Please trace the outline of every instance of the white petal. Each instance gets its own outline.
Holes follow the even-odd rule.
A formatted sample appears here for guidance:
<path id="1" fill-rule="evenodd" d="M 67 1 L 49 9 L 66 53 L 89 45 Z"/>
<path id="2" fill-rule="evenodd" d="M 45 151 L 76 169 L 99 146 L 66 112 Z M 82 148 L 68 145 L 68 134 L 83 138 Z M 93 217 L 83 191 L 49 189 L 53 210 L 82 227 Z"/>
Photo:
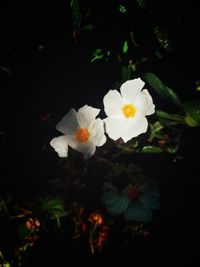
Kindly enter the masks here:
<path id="1" fill-rule="evenodd" d="M 134 104 L 139 110 L 143 115 L 150 115 L 154 113 L 155 111 L 155 104 L 154 106 L 152 98 L 151 96 L 148 91 L 148 90 L 145 89 L 141 92 L 140 92 L 134 102 Z"/>
<path id="2" fill-rule="evenodd" d="M 106 141 L 106 137 L 104 133 L 104 122 L 99 118 L 97 119 L 96 119 L 94 124 L 91 130 L 89 130 L 91 136 L 90 139 L 96 146 L 102 146 Z"/>
<path id="3" fill-rule="evenodd" d="M 126 103 L 133 103 L 138 94 L 142 89 L 145 83 L 139 78 L 136 79 L 130 80 L 129 80 L 122 84 L 120 88 L 121 93 L 123 98 L 123 101 Z"/>
<path id="4" fill-rule="evenodd" d="M 101 109 L 97 109 L 87 105 L 86 105 L 82 107 L 78 110 L 78 114 L 77 114 L 80 126 L 82 127 L 80 128 L 84 128 L 88 129 L 94 122 L 97 115 L 99 114 L 100 110 Z"/>
<path id="5" fill-rule="evenodd" d="M 50 144 L 58 154 L 60 158 L 61 157 L 67 157 L 68 155 L 68 144 L 66 138 L 66 136 L 62 136 L 54 138 L 53 138 L 50 143 Z"/>
<path id="6" fill-rule="evenodd" d="M 56 129 L 61 132 L 65 134 L 75 134 L 76 131 L 80 128 L 79 125 L 77 117 L 77 113 L 75 109 L 71 109 L 63 118 L 56 126 Z"/>
<path id="7" fill-rule="evenodd" d="M 125 143 L 134 137 L 136 137 L 141 134 L 146 132 L 148 127 L 148 123 L 146 117 L 139 115 L 138 114 L 135 118 L 131 119 L 127 119 L 127 123 L 126 128 L 125 126 L 121 135 L 122 138 Z"/>
<path id="8" fill-rule="evenodd" d="M 84 154 L 84 156 L 87 160 L 89 158 L 95 153 L 96 147 L 91 141 L 81 142 L 78 141 L 75 136 L 69 135 L 67 135 L 66 138 L 69 146 L 78 151 Z"/>
<path id="9" fill-rule="evenodd" d="M 121 112 L 123 103 L 122 98 L 120 94 L 117 90 L 110 90 L 104 97 L 103 101 L 104 105 L 104 109 L 107 116 L 116 116 L 120 114 Z"/>
<path id="10" fill-rule="evenodd" d="M 104 121 L 106 125 L 106 131 L 110 138 L 114 140 L 115 141 L 120 138 L 124 127 L 126 124 L 126 119 L 122 116 L 118 118 L 108 117 L 105 119 L 104 120 Z"/>

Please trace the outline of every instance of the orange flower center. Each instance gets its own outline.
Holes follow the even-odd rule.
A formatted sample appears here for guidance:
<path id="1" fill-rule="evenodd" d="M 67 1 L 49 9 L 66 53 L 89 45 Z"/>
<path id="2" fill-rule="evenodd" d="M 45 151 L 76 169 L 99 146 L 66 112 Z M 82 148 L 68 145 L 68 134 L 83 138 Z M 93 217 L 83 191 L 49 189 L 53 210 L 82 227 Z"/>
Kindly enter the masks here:
<path id="1" fill-rule="evenodd" d="M 137 111 L 137 109 L 134 105 L 130 104 L 127 104 L 123 106 L 122 111 L 125 117 L 128 118 L 134 117 Z"/>
<path id="2" fill-rule="evenodd" d="M 77 131 L 76 136 L 77 140 L 81 142 L 84 142 L 88 140 L 90 135 L 87 129 L 83 128 L 81 128 Z"/>

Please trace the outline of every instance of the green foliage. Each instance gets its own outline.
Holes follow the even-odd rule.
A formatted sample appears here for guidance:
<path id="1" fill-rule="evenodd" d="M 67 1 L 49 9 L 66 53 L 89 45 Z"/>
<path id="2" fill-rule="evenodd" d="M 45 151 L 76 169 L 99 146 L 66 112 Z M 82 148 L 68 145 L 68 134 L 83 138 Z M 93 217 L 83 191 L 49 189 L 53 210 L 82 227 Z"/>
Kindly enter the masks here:
<path id="1" fill-rule="evenodd" d="M 176 114 L 171 114 L 164 111 L 158 110 L 157 109 L 156 113 L 160 120 L 160 121 L 166 125 L 173 125 L 180 124 L 184 123 L 184 116 Z"/>
<path id="2" fill-rule="evenodd" d="M 168 52 L 170 52 L 172 50 L 172 46 L 167 33 L 166 30 L 160 27 L 156 26 L 155 28 L 154 26 L 154 33 L 158 41 L 163 48 Z"/>
<path id="3" fill-rule="evenodd" d="M 66 213 L 63 201 L 61 199 L 57 198 L 49 198 L 45 199 L 42 199 L 41 202 L 41 210 L 49 215 L 53 215 L 53 216 L 56 220 L 57 226 L 60 227 L 60 218 L 66 215 Z"/>
<path id="4" fill-rule="evenodd" d="M 5 259 L 2 252 L 1 251 L 0 249 L 0 267 L 2 266 L 3 267 L 11 267 L 10 263 L 6 260 Z"/>
<path id="5" fill-rule="evenodd" d="M 119 6 L 119 11 L 124 14 L 127 12 L 126 8 L 122 5 Z"/>
<path id="6" fill-rule="evenodd" d="M 137 4 L 142 8 L 148 8 L 147 2 L 144 0 L 137 0 Z"/>
<path id="7" fill-rule="evenodd" d="M 79 0 L 70 0 L 70 5 L 72 12 L 72 18 L 73 24 L 73 28 L 76 30 L 80 28 L 81 22 L 82 17 L 80 7 Z"/>
<path id="8" fill-rule="evenodd" d="M 154 52 L 157 57 L 157 58 L 162 59 L 163 57 L 163 55 L 158 51 L 154 51 Z"/>
<path id="9" fill-rule="evenodd" d="M 102 59 L 104 56 L 102 49 L 97 49 L 93 52 L 92 57 L 93 58 L 89 61 L 92 63 L 96 60 Z"/>
<path id="10" fill-rule="evenodd" d="M 170 88 L 163 83 L 158 77 L 158 76 L 153 73 L 145 73 L 144 76 L 144 78 L 155 91 L 161 96 L 167 99 L 175 104 L 180 107 L 182 106 L 182 104 L 175 91 Z"/>
<path id="11" fill-rule="evenodd" d="M 41 209 L 46 212 L 52 214 L 50 213 L 56 214 L 60 216 L 64 215 L 65 211 L 64 205 L 62 200 L 58 198 L 48 198 L 41 201 Z"/>
<path id="12" fill-rule="evenodd" d="M 91 24 L 84 25 L 86 26 L 81 27 L 83 31 L 84 30 L 90 31 L 94 28 L 93 24 L 89 23 Z"/>
<path id="13" fill-rule="evenodd" d="M 132 68 L 129 64 L 128 66 L 123 66 L 121 70 L 122 81 L 125 81 L 131 79 L 132 72 Z"/>
<path id="14" fill-rule="evenodd" d="M 123 46 L 123 52 L 124 54 L 128 52 L 129 47 L 128 42 L 129 41 L 125 40 Z"/>
<path id="15" fill-rule="evenodd" d="M 191 127 L 195 127 L 200 125 L 200 101 L 199 101 L 192 103 L 193 102 L 188 102 L 184 104 L 184 109 L 186 114 L 185 119 L 186 124 Z"/>
<path id="16" fill-rule="evenodd" d="M 146 153 L 160 153 L 164 151 L 158 147 L 152 146 L 145 146 L 143 147 L 141 152 Z"/>

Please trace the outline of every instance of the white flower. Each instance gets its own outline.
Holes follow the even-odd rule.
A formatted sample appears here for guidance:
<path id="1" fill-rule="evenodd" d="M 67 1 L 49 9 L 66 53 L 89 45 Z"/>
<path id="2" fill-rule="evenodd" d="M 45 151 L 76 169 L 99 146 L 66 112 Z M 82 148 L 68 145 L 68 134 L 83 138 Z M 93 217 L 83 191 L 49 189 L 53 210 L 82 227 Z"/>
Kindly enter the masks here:
<path id="1" fill-rule="evenodd" d="M 99 114 L 100 110 L 87 105 L 85 105 L 76 112 L 76 109 L 71 109 L 56 126 L 57 130 L 64 134 L 63 136 L 57 137 L 51 140 L 50 145 L 53 147 L 60 157 L 68 157 L 68 145 L 74 149 L 84 154 L 84 157 L 87 158 L 91 157 L 95 152 L 97 146 L 102 146 L 106 142 L 106 138 L 104 132 L 104 125 L 103 121 L 99 118 L 96 119 L 96 116 Z"/>
<path id="2" fill-rule="evenodd" d="M 153 114 L 155 111 L 155 107 L 153 103 L 152 98 L 149 93 L 146 89 L 142 90 L 144 83 L 140 78 L 136 78 L 138 79 L 129 80 L 122 84 L 120 88 L 121 95 L 117 90 L 110 90 L 105 96 L 103 100 L 104 104 L 104 108 L 105 112 L 108 117 L 104 119 L 106 126 L 106 131 L 111 139 L 116 140 L 121 137 L 125 143 L 126 142 L 142 133 L 146 132 L 148 125 L 147 120 L 145 116 Z"/>

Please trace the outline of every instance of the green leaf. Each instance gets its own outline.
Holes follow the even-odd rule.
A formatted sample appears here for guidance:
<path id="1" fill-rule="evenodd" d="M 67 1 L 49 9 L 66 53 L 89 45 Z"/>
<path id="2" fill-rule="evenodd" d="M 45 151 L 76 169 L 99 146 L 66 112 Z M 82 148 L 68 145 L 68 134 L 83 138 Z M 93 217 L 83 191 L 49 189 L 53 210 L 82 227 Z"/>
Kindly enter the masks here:
<path id="1" fill-rule="evenodd" d="M 182 104 L 177 95 L 175 91 L 167 86 L 166 85 L 167 95 L 167 96 L 172 102 L 178 106 L 182 106 Z"/>
<path id="2" fill-rule="evenodd" d="M 166 96 L 166 91 L 165 86 L 161 80 L 153 73 L 148 73 L 144 74 L 144 76 L 145 79 L 156 92 L 160 95 L 164 97 Z"/>
<path id="3" fill-rule="evenodd" d="M 163 125 L 158 121 L 157 121 L 152 125 L 150 124 L 152 129 L 154 132 L 154 133 L 158 132 L 163 129 Z"/>
<path id="4" fill-rule="evenodd" d="M 49 198 L 45 199 L 42 199 L 41 202 L 41 209 L 45 212 L 50 214 L 54 214 L 56 216 L 64 216 L 65 214 L 65 209 L 64 204 L 62 200 L 57 198 Z"/>
<path id="5" fill-rule="evenodd" d="M 80 28 L 82 16 L 81 14 L 80 5 L 78 0 L 70 0 L 70 5 L 72 12 L 72 19 L 73 29 L 77 30 L 78 29 Z"/>
<path id="6" fill-rule="evenodd" d="M 158 110 L 157 109 L 156 113 L 158 117 L 164 119 L 168 121 L 172 121 L 178 123 L 184 123 L 184 116 L 175 114 L 171 114 L 164 111 Z"/>
<path id="7" fill-rule="evenodd" d="M 166 150 L 167 150 L 168 153 L 173 154 L 177 152 L 179 148 L 179 143 L 176 143 L 178 144 L 168 146 Z"/>
<path id="8" fill-rule="evenodd" d="M 175 104 L 180 107 L 182 104 L 174 90 L 173 90 L 164 84 L 158 77 L 158 76 L 153 73 L 146 73 L 145 75 L 144 73 L 144 78 L 155 91 L 161 96 L 168 99 Z"/>
<path id="9" fill-rule="evenodd" d="M 126 13 L 127 12 L 125 7 L 122 5 L 119 6 L 119 11 L 122 13 Z"/>
<path id="10" fill-rule="evenodd" d="M 96 49 L 93 53 L 92 55 L 93 57 L 90 62 L 92 63 L 93 62 L 96 60 L 102 59 L 104 56 L 103 51 L 102 53 L 102 49 Z"/>
<path id="11" fill-rule="evenodd" d="M 128 52 L 129 46 L 128 45 L 128 41 L 126 40 L 123 45 L 123 52 L 124 54 Z"/>
<path id="12" fill-rule="evenodd" d="M 184 104 L 184 109 L 186 114 L 185 119 L 186 124 L 191 127 L 195 127 L 200 125 L 200 101 L 196 101 L 198 102 L 188 102 Z"/>
<path id="13" fill-rule="evenodd" d="M 158 147 L 150 146 L 145 146 L 143 147 L 141 152 L 146 153 L 161 153 L 164 151 Z"/>

